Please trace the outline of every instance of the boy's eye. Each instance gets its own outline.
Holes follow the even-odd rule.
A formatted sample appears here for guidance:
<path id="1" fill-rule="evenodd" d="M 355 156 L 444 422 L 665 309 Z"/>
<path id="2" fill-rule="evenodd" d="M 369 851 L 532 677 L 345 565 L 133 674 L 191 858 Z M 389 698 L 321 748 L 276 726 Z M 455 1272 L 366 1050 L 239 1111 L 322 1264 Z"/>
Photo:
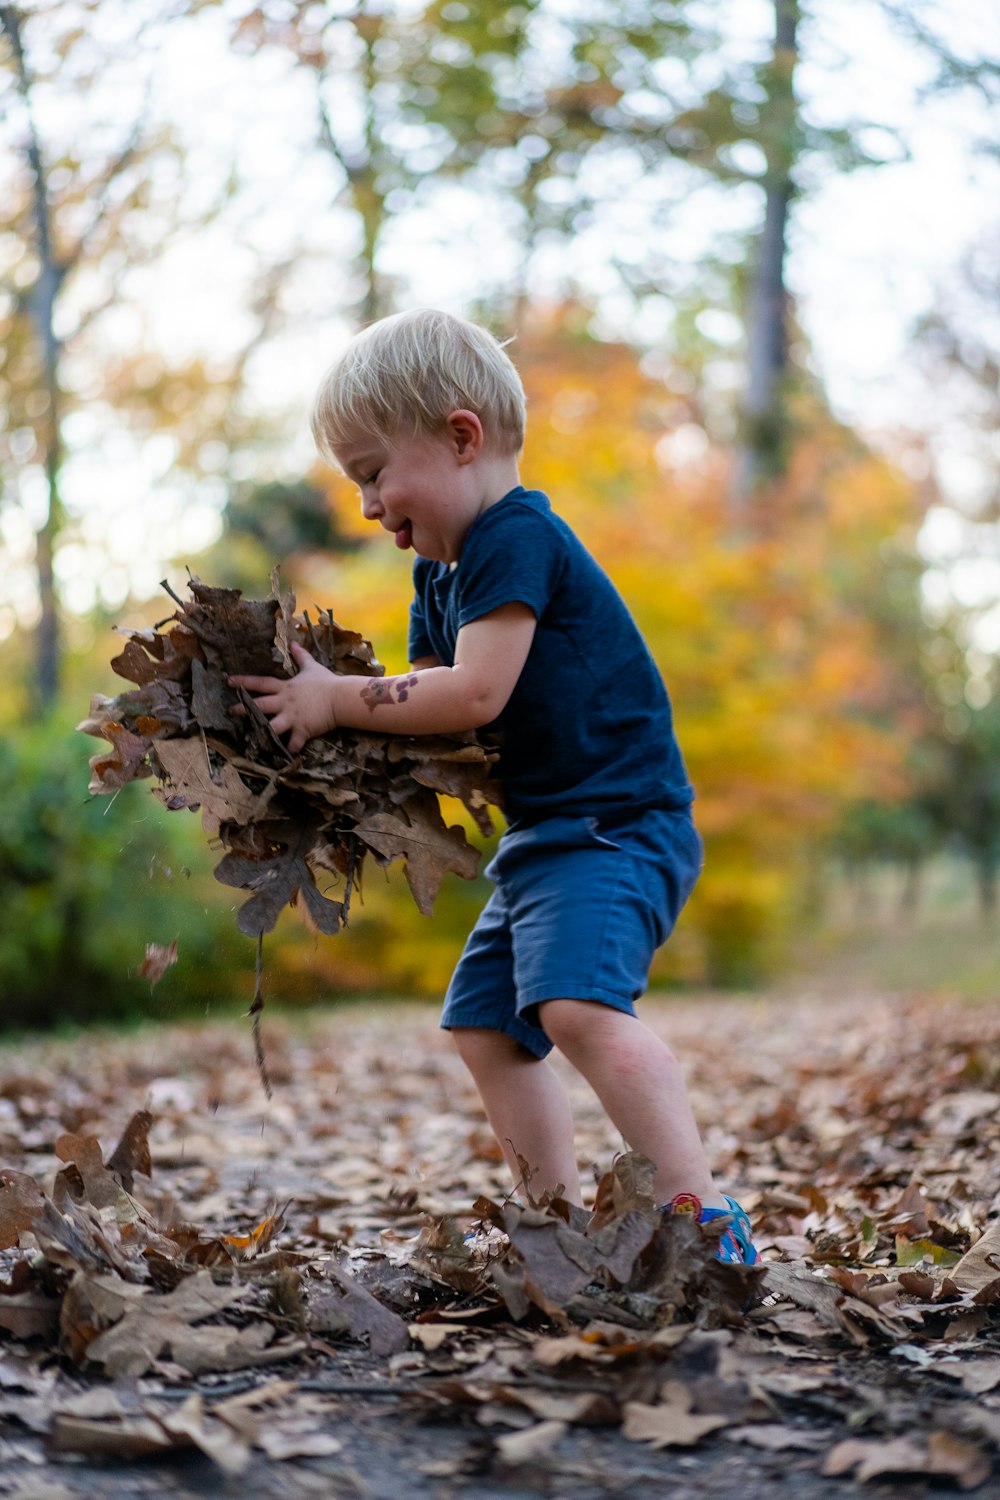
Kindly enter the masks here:
<path id="1" fill-rule="evenodd" d="M 365 478 L 363 482 L 367 485 L 371 485 L 377 480 L 380 470 L 376 470 Z"/>

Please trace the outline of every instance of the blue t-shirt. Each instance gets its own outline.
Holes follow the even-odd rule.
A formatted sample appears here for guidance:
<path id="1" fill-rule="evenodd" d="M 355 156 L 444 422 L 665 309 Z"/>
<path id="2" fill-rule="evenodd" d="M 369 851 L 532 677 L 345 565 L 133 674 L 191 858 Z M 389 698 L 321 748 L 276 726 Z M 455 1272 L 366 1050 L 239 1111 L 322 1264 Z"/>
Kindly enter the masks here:
<path id="1" fill-rule="evenodd" d="M 685 808 L 694 796 L 673 730 L 670 701 L 654 660 L 614 585 L 542 493 L 518 487 L 478 516 L 467 533 L 457 567 L 417 557 L 413 569 L 415 595 L 410 611 L 409 660 L 433 655 L 450 667 L 460 628 L 509 602 L 523 602 L 536 614 L 537 626 L 527 660 L 507 705 L 495 721 L 479 731 L 484 741 L 497 744 L 506 815 L 511 822 L 525 823 L 560 814 L 599 814 L 648 807 Z"/>

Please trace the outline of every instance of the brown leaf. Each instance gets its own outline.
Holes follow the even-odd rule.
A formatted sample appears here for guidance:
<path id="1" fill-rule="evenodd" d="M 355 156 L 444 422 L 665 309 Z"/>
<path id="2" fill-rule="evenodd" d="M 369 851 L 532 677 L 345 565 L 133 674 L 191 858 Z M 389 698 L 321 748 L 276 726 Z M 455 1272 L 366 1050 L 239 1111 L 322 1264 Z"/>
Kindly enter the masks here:
<path id="1" fill-rule="evenodd" d="M 150 1417 L 124 1415 L 113 1421 L 56 1413 L 52 1420 L 50 1443 L 55 1453 L 71 1452 L 120 1460 L 145 1457 L 169 1449 L 175 1445 L 160 1423 Z"/>
<path id="2" fill-rule="evenodd" d="M 926 1472 L 928 1455 L 925 1445 L 908 1436 L 903 1436 L 887 1441 L 860 1439 L 848 1439 L 839 1443 L 826 1455 L 821 1472 L 825 1477 L 834 1477 L 856 1469 L 856 1478 L 861 1482 L 886 1474 L 921 1474 Z"/>
<path id="3" fill-rule="evenodd" d="M 272 929 L 284 904 L 299 904 L 308 921 L 325 934 L 338 932 L 367 848 L 383 863 L 402 856 L 417 906 L 429 914 L 442 877 L 449 870 L 471 879 L 479 859 L 459 828 L 445 829 L 432 786 L 462 797 L 486 833 L 493 831 L 486 804 L 497 800 L 498 788 L 488 777 L 493 756 L 470 735 L 403 737 L 345 730 L 310 742 L 293 758 L 250 693 L 230 687 L 230 674 L 288 676 L 293 669 L 290 646 L 296 640 L 333 671 L 370 676 L 383 674 L 369 643 L 324 613 L 316 624 L 294 615 L 294 597 L 286 593 L 265 601 L 243 600 L 239 590 L 213 588 L 191 579 L 192 602 L 180 606 L 170 633 L 132 632 L 114 667 L 139 685 L 113 699 L 97 696 L 81 729 L 112 741 L 115 753 L 94 757 L 91 791 L 108 792 L 139 776 L 158 775 L 157 795 L 170 810 L 200 806 L 206 831 L 219 837 L 226 850 L 217 878 L 253 892 L 236 917 L 240 930 L 255 938 Z M 332 901 L 318 891 L 314 876 L 322 868 L 345 877 L 345 901 Z"/>
<path id="4" fill-rule="evenodd" d="M 950 1278 L 962 1292 L 980 1292 L 1000 1276 L 1000 1218 L 991 1223 L 980 1238 L 971 1248 L 949 1271 Z"/>
<path id="5" fill-rule="evenodd" d="M 1000 1356 L 986 1357 L 961 1360 L 956 1359 L 937 1362 L 933 1366 L 935 1373 L 942 1374 L 960 1381 L 964 1390 L 971 1395 L 982 1395 L 1000 1386 Z"/>
<path id="6" fill-rule="evenodd" d="M 390 813 L 378 813 L 359 822 L 355 829 L 356 836 L 388 861 L 400 857 L 405 858 L 405 875 L 418 909 L 425 915 L 431 915 L 438 890 L 446 872 L 454 872 L 470 880 L 475 874 L 478 862 L 477 852 L 470 846 L 463 831 L 457 826 L 445 827 L 434 797 L 430 796 L 424 801 L 407 803 L 410 822 Z"/>
<path id="7" fill-rule="evenodd" d="M 82 1181 L 86 1199 L 97 1208 L 111 1207 L 117 1205 L 120 1184 L 105 1165 L 100 1145 L 95 1136 L 82 1136 L 66 1133 L 58 1138 L 55 1144 L 55 1154 L 61 1161 L 74 1164 Z M 56 1180 L 55 1195 L 58 1200 L 60 1193 L 60 1182 L 68 1181 L 61 1172 Z"/>
<path id="8" fill-rule="evenodd" d="M 149 979 L 151 988 L 155 988 L 169 968 L 178 962 L 177 938 L 168 945 L 148 943 L 145 949 L 145 956 L 139 970 L 140 977 Z"/>
<path id="9" fill-rule="evenodd" d="M 131 1193 L 134 1185 L 134 1174 L 138 1172 L 148 1177 L 153 1173 L 148 1140 L 148 1135 L 153 1122 L 153 1115 L 144 1109 L 135 1112 L 127 1123 L 121 1137 L 108 1161 L 107 1166 L 127 1192 Z"/>
<path id="10" fill-rule="evenodd" d="M 117 790 L 131 781 L 151 776 L 153 772 L 148 760 L 150 741 L 146 738 L 135 735 L 119 722 L 104 723 L 99 733 L 113 745 L 113 752 L 93 756 L 90 761 L 92 775 L 88 790 L 95 795 Z"/>
<path id="11" fill-rule="evenodd" d="M 26 1174 L 8 1169 L 0 1169 L 0 1250 L 17 1246 L 21 1232 L 32 1230 L 37 1216 L 45 1201 L 45 1196 L 34 1180 Z"/>
<path id="12" fill-rule="evenodd" d="M 567 1422 L 551 1420 L 541 1422 L 536 1425 L 515 1433 L 505 1435 L 495 1440 L 497 1456 L 503 1464 L 513 1467 L 541 1462 L 550 1455 L 552 1451 L 568 1430 Z"/>
<path id="13" fill-rule="evenodd" d="M 264 675 L 281 678 L 287 675 L 282 664 L 280 652 L 275 647 L 275 622 L 280 606 L 276 599 L 256 601 L 242 599 L 240 589 L 214 588 L 195 578 L 189 583 L 194 602 L 183 607 L 183 624 L 198 637 L 207 662 L 226 674 Z"/>
<path id="14" fill-rule="evenodd" d="M 624 1411 L 623 1436 L 630 1440 L 648 1442 L 653 1449 L 670 1446 L 693 1446 L 710 1432 L 728 1425 L 729 1418 L 715 1413 L 693 1413 L 691 1409 L 692 1395 L 680 1381 L 670 1381 L 663 1387 L 663 1404 L 651 1405 L 635 1401 L 625 1402 Z"/>
<path id="15" fill-rule="evenodd" d="M 200 1396 L 192 1394 L 177 1411 L 172 1411 L 151 1403 L 144 1414 L 119 1412 L 110 1419 L 83 1416 L 64 1411 L 57 1412 L 52 1420 L 51 1443 L 56 1452 L 76 1452 L 94 1457 L 121 1458 L 140 1458 L 168 1450 L 196 1448 L 213 1460 L 225 1473 L 237 1475 L 243 1472 L 250 1458 L 250 1444 L 230 1426 L 206 1413 Z"/>
<path id="16" fill-rule="evenodd" d="M 230 1328 L 197 1329 L 193 1326 L 245 1297 L 246 1288 L 216 1285 L 208 1271 L 197 1271 L 172 1292 L 162 1296 L 103 1277 L 91 1278 L 79 1291 L 97 1314 L 98 1320 L 114 1324 L 85 1344 L 84 1354 L 88 1362 L 102 1365 L 111 1378 L 143 1375 L 162 1356 L 169 1354 L 174 1362 L 190 1370 L 241 1368 L 246 1361 L 245 1354 L 251 1352 L 250 1363 L 271 1338 L 273 1330 L 262 1324 L 240 1332 Z M 252 1345 L 250 1350 L 240 1348 L 240 1343 Z"/>
<path id="17" fill-rule="evenodd" d="M 48 1295 L 41 1291 L 28 1290 L 10 1295 L 0 1295 L 0 1327 L 19 1340 L 40 1339 L 50 1343 L 58 1331 L 60 1306 L 59 1298 Z"/>
<path id="18" fill-rule="evenodd" d="M 519 1388 L 511 1393 L 512 1398 L 538 1418 L 578 1425 L 600 1426 L 617 1424 L 620 1419 L 619 1407 L 611 1395 L 598 1392 L 557 1392 Z"/>
<path id="19" fill-rule="evenodd" d="M 156 790 L 156 795 L 170 807 L 200 807 L 213 825 L 230 821 L 243 824 L 253 822 L 257 814 L 259 802 L 258 794 L 247 786 L 237 771 L 226 763 L 216 771 L 211 767 L 206 747 L 201 737 L 157 742 L 155 752 L 157 760 L 168 780 L 168 786 Z"/>
<path id="20" fill-rule="evenodd" d="M 310 1288 L 307 1293 L 309 1327 L 318 1332 L 348 1332 L 355 1338 L 367 1337 L 373 1353 L 382 1356 L 399 1352 L 407 1346 L 408 1336 L 406 1325 L 400 1317 L 379 1302 L 333 1261 L 326 1261 L 322 1273 L 331 1286 Z"/>
<path id="21" fill-rule="evenodd" d="M 946 1475 L 954 1479 L 962 1489 L 971 1490 L 984 1483 L 992 1472 L 992 1464 L 988 1456 L 976 1445 L 950 1431 L 939 1429 L 932 1432 L 928 1440 L 928 1453 L 927 1470 L 932 1474 Z"/>
<path id="22" fill-rule="evenodd" d="M 306 859 L 318 837 L 315 823 L 297 826 L 291 825 L 281 831 L 288 842 L 272 850 L 266 859 L 250 859 L 234 854 L 226 855 L 216 868 L 214 877 L 222 883 L 251 890 L 255 893 L 240 909 L 236 920 L 240 930 L 250 936 L 257 936 L 272 930 L 285 905 L 301 896 L 308 914 L 318 930 L 331 935 L 337 932 L 343 921 L 343 904 L 323 896 L 317 888 L 312 871 Z M 277 830 L 272 830 L 275 845 Z"/>

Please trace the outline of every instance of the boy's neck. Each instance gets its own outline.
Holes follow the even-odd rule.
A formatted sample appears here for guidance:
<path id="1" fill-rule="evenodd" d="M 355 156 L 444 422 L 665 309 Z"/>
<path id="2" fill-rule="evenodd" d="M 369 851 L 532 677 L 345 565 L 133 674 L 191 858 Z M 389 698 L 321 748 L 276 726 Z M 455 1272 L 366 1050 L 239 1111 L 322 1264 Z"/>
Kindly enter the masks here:
<path id="1" fill-rule="evenodd" d="M 497 502 L 521 484 L 517 457 L 508 455 L 493 457 L 484 456 L 482 457 L 481 492 L 483 499 L 480 509 L 480 513 Z"/>

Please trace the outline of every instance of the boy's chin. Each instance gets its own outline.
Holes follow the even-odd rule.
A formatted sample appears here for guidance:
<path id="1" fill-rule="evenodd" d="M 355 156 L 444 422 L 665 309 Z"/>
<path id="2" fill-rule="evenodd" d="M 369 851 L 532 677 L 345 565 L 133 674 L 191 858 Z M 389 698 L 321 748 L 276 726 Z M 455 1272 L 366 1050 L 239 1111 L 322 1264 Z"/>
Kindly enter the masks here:
<path id="1" fill-rule="evenodd" d="M 416 555 L 424 560 L 437 562 L 449 565 L 457 560 L 443 554 L 443 549 L 436 549 L 432 552 L 427 546 L 419 547 L 414 545 L 412 549 Z"/>

